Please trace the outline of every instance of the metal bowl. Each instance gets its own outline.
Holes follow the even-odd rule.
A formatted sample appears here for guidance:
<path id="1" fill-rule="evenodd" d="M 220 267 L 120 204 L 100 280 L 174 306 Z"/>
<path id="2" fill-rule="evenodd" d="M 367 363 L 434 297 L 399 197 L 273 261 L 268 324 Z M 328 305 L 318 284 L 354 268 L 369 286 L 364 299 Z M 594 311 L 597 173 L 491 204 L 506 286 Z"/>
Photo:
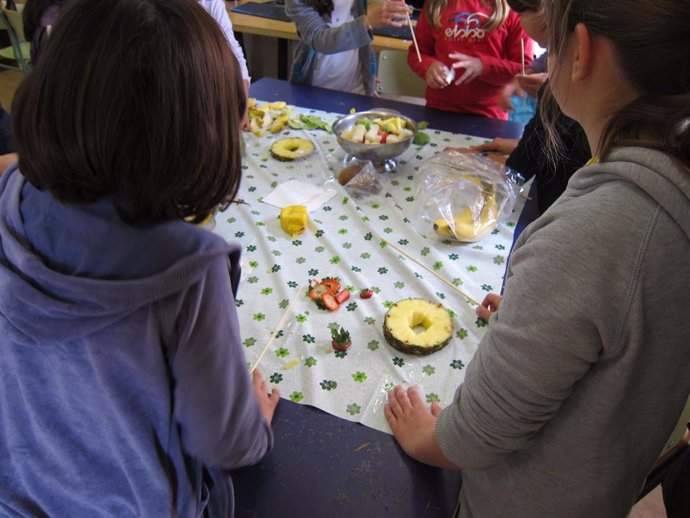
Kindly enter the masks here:
<path id="1" fill-rule="evenodd" d="M 383 109 L 358 112 L 340 117 L 332 124 L 332 129 L 337 138 L 338 143 L 347 153 L 361 160 L 368 160 L 376 164 L 380 164 L 397 157 L 407 150 L 412 142 L 417 130 L 415 121 L 393 110 L 384 110 Z M 407 128 L 413 131 L 413 134 L 408 138 L 399 142 L 388 144 L 367 144 L 359 143 L 347 140 L 341 137 L 341 133 L 350 128 L 360 119 L 388 118 L 392 116 L 400 117 L 405 120 Z"/>

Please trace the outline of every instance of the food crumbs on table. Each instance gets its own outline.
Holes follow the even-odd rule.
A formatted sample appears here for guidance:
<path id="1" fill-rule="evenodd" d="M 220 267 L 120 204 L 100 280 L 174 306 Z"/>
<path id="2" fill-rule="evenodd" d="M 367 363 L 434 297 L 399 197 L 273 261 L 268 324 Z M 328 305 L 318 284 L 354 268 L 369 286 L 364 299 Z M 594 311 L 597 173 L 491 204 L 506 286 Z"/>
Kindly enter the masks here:
<path id="1" fill-rule="evenodd" d="M 300 360 L 297 358 L 295 358 L 286 363 L 281 369 L 284 370 L 289 370 L 293 368 L 299 364 Z"/>
<path id="2" fill-rule="evenodd" d="M 354 452 L 358 452 L 368 447 L 371 443 L 369 442 L 365 442 L 356 447 L 353 451 Z"/>

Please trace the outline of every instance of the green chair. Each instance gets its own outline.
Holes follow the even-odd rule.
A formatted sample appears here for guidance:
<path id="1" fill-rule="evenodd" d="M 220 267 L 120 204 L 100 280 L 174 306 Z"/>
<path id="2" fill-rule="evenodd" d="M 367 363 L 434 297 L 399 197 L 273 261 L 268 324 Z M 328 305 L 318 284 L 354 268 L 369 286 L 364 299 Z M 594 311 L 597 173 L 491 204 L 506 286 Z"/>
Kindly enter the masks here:
<path id="1" fill-rule="evenodd" d="M 17 4 L 18 10 L 11 10 L 3 6 L 0 15 L 0 27 L 5 28 L 10 37 L 11 46 L 0 49 L 0 67 L 17 70 L 24 72 L 28 71 L 30 60 L 30 45 L 26 40 L 24 35 L 22 15 L 21 10 L 24 4 Z M 8 62 L 15 62 L 10 64 Z"/>
<path id="2" fill-rule="evenodd" d="M 426 83 L 412 71 L 408 64 L 406 51 L 388 50 L 380 51 L 378 63 L 378 73 L 379 83 L 377 89 L 378 93 L 383 96 L 390 95 L 414 97 L 424 98 L 425 94 Z"/>

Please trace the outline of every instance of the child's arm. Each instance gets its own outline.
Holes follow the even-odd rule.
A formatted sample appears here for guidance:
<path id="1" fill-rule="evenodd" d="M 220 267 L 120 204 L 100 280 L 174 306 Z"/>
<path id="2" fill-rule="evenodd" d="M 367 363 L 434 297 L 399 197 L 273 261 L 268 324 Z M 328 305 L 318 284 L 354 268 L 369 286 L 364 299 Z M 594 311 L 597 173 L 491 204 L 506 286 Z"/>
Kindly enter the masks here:
<path id="1" fill-rule="evenodd" d="M 372 36 L 364 22 L 363 16 L 337 27 L 329 27 L 323 17 L 312 7 L 307 5 L 301 0 L 286 0 L 285 5 L 286 13 L 295 24 L 300 38 L 309 46 L 318 52 L 325 54 L 332 54 L 355 49 L 371 44 Z"/>
<path id="2" fill-rule="evenodd" d="M 301 0 L 286 0 L 285 9 L 288 16 L 295 23 L 300 38 L 309 46 L 318 52 L 325 54 L 333 54 L 362 47 L 370 44 L 373 38 L 369 29 L 387 26 L 399 27 L 403 25 L 408 8 L 402 0 L 388 0 L 372 8 L 369 13 L 337 27 L 330 27 L 316 9 L 306 4 Z"/>
<path id="3" fill-rule="evenodd" d="M 201 4 L 214 19 L 215 19 L 222 31 L 230 47 L 239 63 L 242 77 L 246 82 L 250 82 L 250 77 L 245 57 L 242 49 L 234 35 L 232 23 L 227 12 L 224 1 L 218 0 L 206 0 Z"/>
<path id="4" fill-rule="evenodd" d="M 175 420 L 179 426 L 184 450 L 206 465 L 227 469 L 233 469 L 258 462 L 273 446 L 273 435 L 269 423 L 262 413 L 255 394 L 257 390 L 251 380 L 240 336 L 239 325 L 228 269 L 227 256 L 220 256 L 196 285 L 177 301 L 177 322 L 163 322 L 163 326 L 175 326 L 177 330 L 174 340 L 178 345 L 170 355 Z M 162 317 L 169 313 L 163 310 Z"/>
<path id="5" fill-rule="evenodd" d="M 519 19 L 515 13 L 511 12 L 505 22 L 507 31 L 507 35 L 504 47 L 505 53 L 501 56 L 489 55 L 481 54 L 477 56 L 482 60 L 484 66 L 481 75 L 481 79 L 489 84 L 500 85 L 506 84 L 512 80 L 515 75 L 520 74 L 522 70 L 521 57 L 521 40 L 524 41 L 524 46 L 525 66 L 529 65 L 533 59 L 533 42 L 524 32 L 520 26 Z"/>
<path id="6" fill-rule="evenodd" d="M 435 56 L 435 40 L 433 32 L 433 28 L 427 20 L 425 10 L 422 10 L 415 28 L 415 35 L 419 48 L 422 60 L 420 62 L 413 44 L 408 49 L 408 64 L 413 71 L 428 83 L 427 77 L 427 73 L 430 67 L 443 65 Z M 429 84 L 435 88 L 439 88 L 440 85 Z M 446 82 L 443 86 L 447 85 Z"/>

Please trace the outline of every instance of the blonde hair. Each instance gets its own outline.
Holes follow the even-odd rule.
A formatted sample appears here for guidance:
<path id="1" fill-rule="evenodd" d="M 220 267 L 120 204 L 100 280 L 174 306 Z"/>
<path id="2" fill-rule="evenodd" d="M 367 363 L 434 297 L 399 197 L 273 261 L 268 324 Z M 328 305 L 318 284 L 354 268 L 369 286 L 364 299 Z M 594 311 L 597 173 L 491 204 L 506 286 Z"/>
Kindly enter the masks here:
<path id="1" fill-rule="evenodd" d="M 505 21 L 509 12 L 509 8 L 506 0 L 493 0 L 494 7 L 493 12 L 483 29 L 487 31 L 493 30 L 501 26 Z M 441 27 L 441 15 L 443 11 L 447 6 L 449 0 L 428 0 L 426 4 L 426 15 L 429 22 L 438 31 Z"/>
<path id="2" fill-rule="evenodd" d="M 659 149 L 676 157 L 686 164 L 690 164 L 690 31 L 686 28 L 690 17 L 690 2 L 673 0 L 627 0 L 623 2 L 608 2 L 589 0 L 552 0 L 544 3 L 549 53 L 553 68 L 550 81 L 557 79 L 567 42 L 577 24 L 582 23 L 591 32 L 607 39 L 613 44 L 620 67 L 626 78 L 642 94 L 611 117 L 594 149 L 603 160 L 613 147 L 629 145 Z M 556 157 L 561 150 L 556 123 L 561 111 L 548 88 L 541 108 L 542 120 L 547 131 L 547 149 L 551 157 Z"/>

